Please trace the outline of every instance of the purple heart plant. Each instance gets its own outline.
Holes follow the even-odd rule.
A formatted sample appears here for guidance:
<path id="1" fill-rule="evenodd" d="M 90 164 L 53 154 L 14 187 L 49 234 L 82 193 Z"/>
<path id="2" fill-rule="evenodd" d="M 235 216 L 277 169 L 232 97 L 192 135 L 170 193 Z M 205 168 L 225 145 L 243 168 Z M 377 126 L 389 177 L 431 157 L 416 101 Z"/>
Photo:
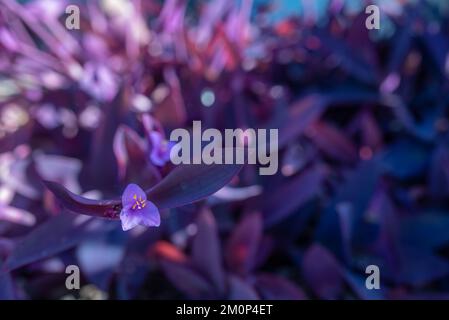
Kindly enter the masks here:
<path id="1" fill-rule="evenodd" d="M 449 7 L 446 1 L 391 0 L 387 1 L 233 0 L 120 0 L 0 0 L 0 299 L 360 299 L 449 299 Z M 262 164 L 177 164 L 169 158 L 175 142 L 169 138 L 179 128 L 194 138 L 197 121 L 217 138 L 228 129 L 278 130 L 276 172 L 272 175 L 259 175 Z M 80 290 L 69 290 L 65 283 L 67 266 L 76 265 L 80 272 Z M 367 3 L 380 9 L 379 29 L 367 27 Z M 67 23 L 67 6 L 79 7 L 79 25 Z M 212 138 L 202 143 L 223 143 Z"/>

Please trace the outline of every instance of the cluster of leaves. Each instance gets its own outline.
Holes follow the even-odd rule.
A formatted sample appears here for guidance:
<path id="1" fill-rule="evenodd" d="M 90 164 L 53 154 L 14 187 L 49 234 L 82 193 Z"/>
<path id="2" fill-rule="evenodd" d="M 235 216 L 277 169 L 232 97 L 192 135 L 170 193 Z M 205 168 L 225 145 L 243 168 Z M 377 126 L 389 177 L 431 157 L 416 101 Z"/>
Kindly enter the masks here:
<path id="1" fill-rule="evenodd" d="M 64 29 L 66 1 L 52 0 L 19 1 L 0 0 L 0 299 L 61 298 L 71 293 L 65 287 L 65 265 L 80 265 L 82 284 L 93 284 L 99 293 L 84 295 L 114 298 L 330 299 L 446 298 L 449 294 L 449 119 L 449 35 L 448 6 L 436 1 L 391 1 L 383 4 L 381 30 L 366 30 L 363 0 L 354 8 L 354 1 L 299 1 L 300 8 L 281 9 L 294 1 L 279 1 L 280 8 L 263 1 L 128 1 L 80 1 L 81 31 Z M 279 128 L 279 172 L 273 176 L 259 176 L 257 166 L 217 165 L 174 166 L 158 155 L 160 140 L 174 128 L 189 128 L 193 120 L 201 120 L 204 128 Z M 124 233 L 117 219 L 121 209 L 120 195 L 129 183 L 138 183 L 161 212 L 160 228 L 138 227 Z M 365 289 L 365 268 L 373 263 L 381 269 L 381 290 Z"/>

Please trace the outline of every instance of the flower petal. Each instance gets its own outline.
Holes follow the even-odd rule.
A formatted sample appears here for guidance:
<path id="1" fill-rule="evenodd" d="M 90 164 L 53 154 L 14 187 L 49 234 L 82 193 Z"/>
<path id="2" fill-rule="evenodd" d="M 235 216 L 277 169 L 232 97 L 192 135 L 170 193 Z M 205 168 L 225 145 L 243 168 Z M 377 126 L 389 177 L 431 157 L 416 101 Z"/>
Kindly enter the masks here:
<path id="1" fill-rule="evenodd" d="M 148 201 L 147 200 L 146 206 L 140 210 L 138 210 L 138 213 L 140 217 L 140 224 L 149 227 L 158 227 L 160 224 L 160 214 L 158 209 L 152 202 Z"/>
<path id="2" fill-rule="evenodd" d="M 153 164 L 159 166 L 164 166 L 170 159 L 170 152 L 171 148 L 176 144 L 170 141 L 166 141 L 162 135 L 162 134 L 156 131 L 152 131 L 149 135 L 151 143 L 151 148 L 150 159 Z"/>
<path id="3" fill-rule="evenodd" d="M 162 143 L 164 139 L 161 133 L 160 133 L 156 131 L 153 131 L 149 133 L 150 143 L 151 141 L 151 146 L 153 150 L 158 148 Z"/>
<path id="4" fill-rule="evenodd" d="M 138 199 L 146 200 L 147 198 L 145 193 L 138 185 L 134 184 L 129 184 L 123 193 L 122 198 L 122 205 L 124 209 L 131 209 L 135 202 L 134 195 Z"/>
<path id="5" fill-rule="evenodd" d="M 122 223 L 122 229 L 126 231 L 131 229 L 138 225 L 141 225 L 149 227 L 160 225 L 160 216 L 159 211 L 155 204 L 147 200 L 147 197 L 144 191 L 136 184 L 129 184 L 123 193 L 122 198 L 122 206 L 123 208 L 120 214 L 120 218 Z"/>
<path id="6" fill-rule="evenodd" d="M 122 223 L 122 227 L 123 231 L 129 230 L 137 226 L 137 225 L 141 225 L 149 227 L 158 227 L 160 224 L 160 216 L 158 208 L 151 202 L 147 202 L 145 207 L 141 209 L 134 210 L 130 209 L 123 209 L 120 215 L 120 218 Z"/>
<path id="7" fill-rule="evenodd" d="M 141 219 L 142 218 L 138 215 L 132 214 L 134 213 L 130 210 L 123 209 L 120 215 L 122 226 L 123 231 L 127 231 L 135 227 L 140 223 Z"/>

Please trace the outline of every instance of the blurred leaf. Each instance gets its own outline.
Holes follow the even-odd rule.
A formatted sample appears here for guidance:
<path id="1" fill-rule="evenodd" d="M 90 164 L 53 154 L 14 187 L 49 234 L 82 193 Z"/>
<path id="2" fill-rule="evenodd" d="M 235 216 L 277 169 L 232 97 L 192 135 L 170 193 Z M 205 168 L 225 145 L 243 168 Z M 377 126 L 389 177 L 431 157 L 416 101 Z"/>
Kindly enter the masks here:
<path id="1" fill-rule="evenodd" d="M 144 188 L 150 187 L 161 180 L 161 176 L 155 167 L 148 161 L 149 155 L 145 141 L 139 137 L 135 131 L 128 127 L 122 125 L 118 128 L 114 138 L 113 149 L 118 163 L 119 175 L 121 179 L 141 185 Z"/>
<path id="2" fill-rule="evenodd" d="M 427 32 L 421 36 L 423 42 L 426 47 L 434 63 L 436 68 L 433 70 L 441 72 L 443 77 L 448 78 L 447 62 L 447 58 L 449 53 L 449 47 L 447 37 L 441 33 L 435 33 Z"/>
<path id="3" fill-rule="evenodd" d="M 228 278 L 229 280 L 229 294 L 227 298 L 230 300 L 258 300 L 259 298 L 257 292 L 248 284 L 242 280 L 238 277 L 231 275 L 230 274 Z"/>
<path id="4" fill-rule="evenodd" d="M 336 128 L 323 122 L 317 122 L 310 128 L 312 133 L 308 136 L 317 146 L 321 150 L 327 155 L 337 160 L 344 162 L 354 162 L 357 158 L 357 151 L 355 146 L 345 135 L 345 134 Z"/>
<path id="5" fill-rule="evenodd" d="M 429 153 L 427 149 L 415 141 L 407 140 L 400 140 L 389 147 L 385 152 L 385 156 L 384 160 L 385 166 L 391 175 L 400 178 L 405 179 L 417 176 L 423 172 L 427 166 L 429 161 Z"/>
<path id="6" fill-rule="evenodd" d="M 93 219 L 85 216 L 81 216 L 66 212 L 62 212 L 59 216 L 50 219 L 37 227 L 25 236 L 18 244 L 16 248 L 8 258 L 5 263 L 4 268 L 10 271 L 31 263 L 35 262 L 62 252 L 93 236 L 98 236 L 112 228 L 117 227 L 116 223 L 102 221 Z"/>
<path id="7" fill-rule="evenodd" d="M 200 214 L 197 221 L 197 226 L 198 230 L 196 235 L 193 240 L 192 255 L 192 261 L 195 266 L 208 280 L 212 282 L 219 294 L 224 294 L 225 288 L 225 283 L 223 266 L 221 254 L 220 241 L 218 236 L 218 232 L 215 220 L 213 214 L 207 210 L 203 210 Z"/>
<path id="8" fill-rule="evenodd" d="M 253 269 L 257 260 L 257 256 L 263 231 L 263 222 L 259 213 L 252 213 L 243 217 L 241 221 L 234 229 L 227 243 L 225 254 L 225 257 L 227 264 L 231 270 L 238 274 L 245 275 Z"/>
<path id="9" fill-rule="evenodd" d="M 270 274 L 258 274 L 256 278 L 256 286 L 258 290 L 265 300 L 303 300 L 307 299 L 307 298 L 303 291 L 298 287 L 286 279 L 276 275 Z"/>
<path id="10" fill-rule="evenodd" d="M 270 195 L 265 195 L 258 198 L 257 206 L 260 207 L 264 214 L 264 222 L 266 226 L 271 226 L 286 218 L 297 209 L 312 199 L 320 195 L 324 177 L 324 173 L 322 169 L 317 167 L 306 170 L 304 173 L 289 179 L 285 184 L 281 186 Z"/>
<path id="11" fill-rule="evenodd" d="M 222 188 L 212 195 L 208 202 L 213 205 L 220 203 L 232 202 L 243 201 L 250 198 L 260 195 L 263 191 L 261 187 L 257 185 L 252 186 L 237 188 L 226 186 Z"/>
<path id="12" fill-rule="evenodd" d="M 162 260 L 161 263 L 162 268 L 166 276 L 175 287 L 180 291 L 189 297 L 194 299 L 209 298 L 209 299 L 214 297 L 210 294 L 214 292 L 213 286 L 199 274 L 191 267 L 185 264 L 181 264 L 169 261 L 170 260 Z"/>
<path id="13" fill-rule="evenodd" d="M 400 236 L 401 242 L 411 246 L 418 247 L 424 249 L 435 249 L 449 243 L 449 224 L 449 214 L 441 212 L 428 212 L 408 217 L 402 218 L 400 225 Z"/>
<path id="14" fill-rule="evenodd" d="M 13 283 L 13 281 L 10 273 L 4 272 L 0 272 L 0 300 L 15 300 L 16 298 Z"/>
<path id="15" fill-rule="evenodd" d="M 6 206 L 0 205 L 0 220 L 3 220 L 19 224 L 26 226 L 32 226 L 35 224 L 36 220 L 35 216 L 31 213 L 25 210 L 9 206 Z"/>
<path id="16" fill-rule="evenodd" d="M 144 256 L 136 254 L 128 254 L 123 260 L 117 272 L 116 281 L 117 285 L 117 298 L 126 300 L 131 299 L 137 299 L 140 289 L 144 286 L 150 270 L 148 265 L 149 261 Z"/>
<path id="17" fill-rule="evenodd" d="M 336 194 L 330 204 L 325 211 L 316 230 L 316 235 L 317 239 L 328 247 L 338 256 L 343 256 L 343 237 L 342 239 L 339 217 L 336 210 L 343 208 L 350 211 L 352 218 L 353 224 L 350 229 L 353 229 L 359 222 L 373 195 L 382 171 L 378 157 L 369 161 L 361 162 L 357 168 L 349 173 L 343 182 L 339 184 Z"/>
<path id="18" fill-rule="evenodd" d="M 302 267 L 304 279 L 305 279 L 315 294 L 322 299 L 337 299 L 339 298 L 343 288 L 343 280 L 341 267 L 333 255 L 325 248 L 316 244 L 310 247 L 304 254 Z"/>
<path id="19" fill-rule="evenodd" d="M 76 253 L 80 268 L 85 276 L 101 290 L 107 291 L 113 274 L 115 272 L 123 258 L 124 254 L 124 247 L 121 243 L 115 244 L 111 244 L 104 240 L 100 240 L 96 239 L 95 241 L 83 241 L 77 248 Z"/>
<path id="20" fill-rule="evenodd" d="M 348 271 L 344 272 L 344 276 L 347 282 L 352 289 L 357 295 L 360 299 L 369 300 L 380 300 L 385 299 L 385 292 L 384 288 L 379 289 L 371 290 L 367 289 L 366 284 L 366 279 L 367 275 L 361 276 Z"/>
<path id="21" fill-rule="evenodd" d="M 401 267 L 399 270 L 391 271 L 396 282 L 418 287 L 425 285 L 449 275 L 449 262 L 445 259 L 443 259 L 438 256 L 415 247 L 403 247 L 401 255 Z"/>
<path id="22" fill-rule="evenodd" d="M 328 101 L 325 96 L 318 94 L 310 94 L 300 99 L 291 106 L 283 117 L 275 121 L 272 126 L 274 128 L 279 128 L 279 149 L 281 149 L 285 146 L 292 140 L 296 138 L 307 129 L 308 126 L 320 117 L 325 110 Z"/>
<path id="23" fill-rule="evenodd" d="M 328 34 L 320 33 L 318 35 L 323 46 L 324 46 L 338 58 L 340 62 L 339 66 L 349 74 L 362 83 L 371 84 L 375 84 L 378 76 L 376 71 L 372 64 L 368 63 L 359 53 L 353 50 L 342 40 L 332 36 Z"/>
<path id="24" fill-rule="evenodd" d="M 430 163 L 430 169 L 428 175 L 428 180 L 429 188 L 431 195 L 435 197 L 439 197 L 443 198 L 449 196 L 449 169 L 448 165 L 449 161 L 449 149 L 444 145 L 440 145 L 434 150 Z"/>
<path id="25" fill-rule="evenodd" d="M 157 242 L 154 246 L 151 251 L 151 253 L 153 253 L 158 257 L 178 263 L 184 264 L 187 262 L 188 258 L 184 253 L 175 246 L 168 242 L 162 240 Z"/>

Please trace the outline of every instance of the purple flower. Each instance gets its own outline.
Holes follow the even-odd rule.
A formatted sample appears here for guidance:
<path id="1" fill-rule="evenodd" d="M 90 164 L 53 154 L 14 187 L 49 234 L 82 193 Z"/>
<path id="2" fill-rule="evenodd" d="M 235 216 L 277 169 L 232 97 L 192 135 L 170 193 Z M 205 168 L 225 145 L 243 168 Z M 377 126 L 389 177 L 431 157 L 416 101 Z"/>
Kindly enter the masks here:
<path id="1" fill-rule="evenodd" d="M 162 134 L 156 131 L 151 131 L 149 135 L 151 146 L 150 158 L 152 163 L 157 166 L 164 166 L 170 159 L 170 153 L 172 146 L 173 148 L 174 143 L 169 141 L 165 140 Z"/>
<path id="2" fill-rule="evenodd" d="M 140 224 L 149 227 L 156 226 L 157 228 L 160 224 L 160 216 L 158 208 L 151 202 L 147 200 L 145 192 L 136 184 L 129 184 L 122 195 L 122 204 L 123 208 L 120 214 L 120 218 L 122 223 L 122 227 L 124 231 L 129 230 Z"/>

